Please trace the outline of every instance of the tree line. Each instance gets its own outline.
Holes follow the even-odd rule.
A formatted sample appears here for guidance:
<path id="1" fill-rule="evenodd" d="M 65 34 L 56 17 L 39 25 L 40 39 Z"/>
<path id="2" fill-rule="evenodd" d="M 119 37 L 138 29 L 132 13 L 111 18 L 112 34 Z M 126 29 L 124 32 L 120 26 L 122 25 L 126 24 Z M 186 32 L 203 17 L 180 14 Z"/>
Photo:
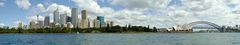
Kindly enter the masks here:
<path id="1" fill-rule="evenodd" d="M 83 33 L 120 33 L 135 32 L 157 32 L 157 31 L 156 27 L 153 27 L 152 29 L 148 27 L 140 26 L 130 26 L 132 25 L 124 26 L 120 26 L 118 25 L 110 27 L 108 24 L 106 27 L 94 28 L 95 27 L 91 28 L 83 28 L 85 29 L 81 28 L 62 28 L 58 27 L 52 28 L 45 28 L 31 29 L 14 28 L 0 28 L 0 33 L 78 33 L 76 32 Z"/>

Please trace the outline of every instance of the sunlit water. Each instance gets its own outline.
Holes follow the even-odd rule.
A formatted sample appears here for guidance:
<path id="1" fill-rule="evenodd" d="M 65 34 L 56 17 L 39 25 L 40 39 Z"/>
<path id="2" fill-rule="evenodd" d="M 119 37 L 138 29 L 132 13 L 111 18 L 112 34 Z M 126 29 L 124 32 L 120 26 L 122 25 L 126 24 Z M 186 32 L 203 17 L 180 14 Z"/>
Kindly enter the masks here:
<path id="1" fill-rule="evenodd" d="M 114 33 L 94 33 L 92 34 L 86 33 L 82 34 L 0 34 L 0 45 L 240 45 L 240 33 L 132 33 L 128 34 Z"/>

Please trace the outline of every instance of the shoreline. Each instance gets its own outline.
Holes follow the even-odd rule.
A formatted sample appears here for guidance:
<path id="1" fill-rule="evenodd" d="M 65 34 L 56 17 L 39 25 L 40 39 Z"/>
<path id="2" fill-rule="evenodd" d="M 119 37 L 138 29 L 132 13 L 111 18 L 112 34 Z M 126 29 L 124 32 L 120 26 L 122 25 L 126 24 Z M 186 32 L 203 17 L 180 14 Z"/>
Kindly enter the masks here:
<path id="1" fill-rule="evenodd" d="M 166 33 L 164 32 L 164 33 L 161 32 L 131 32 L 131 33 L 0 33 L 0 34 L 146 34 L 147 33 L 147 34 L 151 34 L 154 33 L 154 34 L 159 33 L 159 34 L 190 34 L 190 33 Z M 226 33 L 238 33 L 238 32 L 226 32 Z M 193 33 L 191 33 L 191 34 L 198 33 L 198 32 L 193 32 Z M 201 33 L 205 33 L 205 32 L 201 32 Z M 216 32 L 216 33 L 220 33 L 220 32 Z M 207 32 L 206 32 L 207 33 Z M 225 34 L 225 33 L 224 34 Z"/>

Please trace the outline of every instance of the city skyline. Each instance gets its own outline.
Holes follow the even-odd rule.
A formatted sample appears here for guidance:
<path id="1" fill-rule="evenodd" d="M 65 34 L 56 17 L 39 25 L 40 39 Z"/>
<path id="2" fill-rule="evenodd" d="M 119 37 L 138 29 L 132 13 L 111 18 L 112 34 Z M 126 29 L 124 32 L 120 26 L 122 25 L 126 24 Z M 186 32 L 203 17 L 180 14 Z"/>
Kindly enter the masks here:
<path id="1" fill-rule="evenodd" d="M 14 27 L 18 26 L 18 22 L 23 22 L 24 25 L 28 25 L 31 21 L 32 20 L 36 20 L 37 15 L 39 15 L 39 20 L 43 20 L 45 16 L 49 15 L 51 19 L 50 18 L 50 22 L 54 22 L 53 16 L 53 12 L 57 9 L 59 9 L 60 13 L 67 12 L 67 16 L 71 16 L 71 8 L 79 8 L 79 16 L 81 16 L 81 10 L 87 10 L 88 12 L 88 16 L 93 20 L 98 16 L 103 16 L 107 19 L 105 20 L 110 20 L 114 22 L 114 24 L 121 25 L 123 26 L 127 24 L 145 26 L 151 25 L 149 26 L 154 27 L 152 26 L 161 27 L 171 27 L 175 25 L 180 25 L 196 21 L 207 21 L 215 23 L 219 25 L 233 25 L 240 24 L 239 15 L 240 4 L 238 0 L 201 0 L 197 1 L 183 0 L 129 0 L 131 1 L 125 0 L 45 0 L 41 1 L 25 0 L 0 0 L 0 16 L 1 14 L 0 21 L 0 26 L 7 26 Z M 61 17 L 60 15 L 57 16 Z M 84 20 L 87 21 L 88 19 Z"/>

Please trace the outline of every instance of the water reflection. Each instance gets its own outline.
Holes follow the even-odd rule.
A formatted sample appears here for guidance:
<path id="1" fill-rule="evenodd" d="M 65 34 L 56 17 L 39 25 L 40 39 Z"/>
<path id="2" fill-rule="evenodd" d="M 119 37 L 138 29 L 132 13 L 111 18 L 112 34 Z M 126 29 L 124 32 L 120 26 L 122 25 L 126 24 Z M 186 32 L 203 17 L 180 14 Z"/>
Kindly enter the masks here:
<path id="1" fill-rule="evenodd" d="M 109 33 L 101 33 L 91 34 L 86 33 L 82 34 L 0 34 L 0 45 L 240 45 L 240 41 L 239 39 L 240 37 L 238 33 L 143 33 L 125 34 L 121 34 L 113 33 L 115 34 Z"/>

